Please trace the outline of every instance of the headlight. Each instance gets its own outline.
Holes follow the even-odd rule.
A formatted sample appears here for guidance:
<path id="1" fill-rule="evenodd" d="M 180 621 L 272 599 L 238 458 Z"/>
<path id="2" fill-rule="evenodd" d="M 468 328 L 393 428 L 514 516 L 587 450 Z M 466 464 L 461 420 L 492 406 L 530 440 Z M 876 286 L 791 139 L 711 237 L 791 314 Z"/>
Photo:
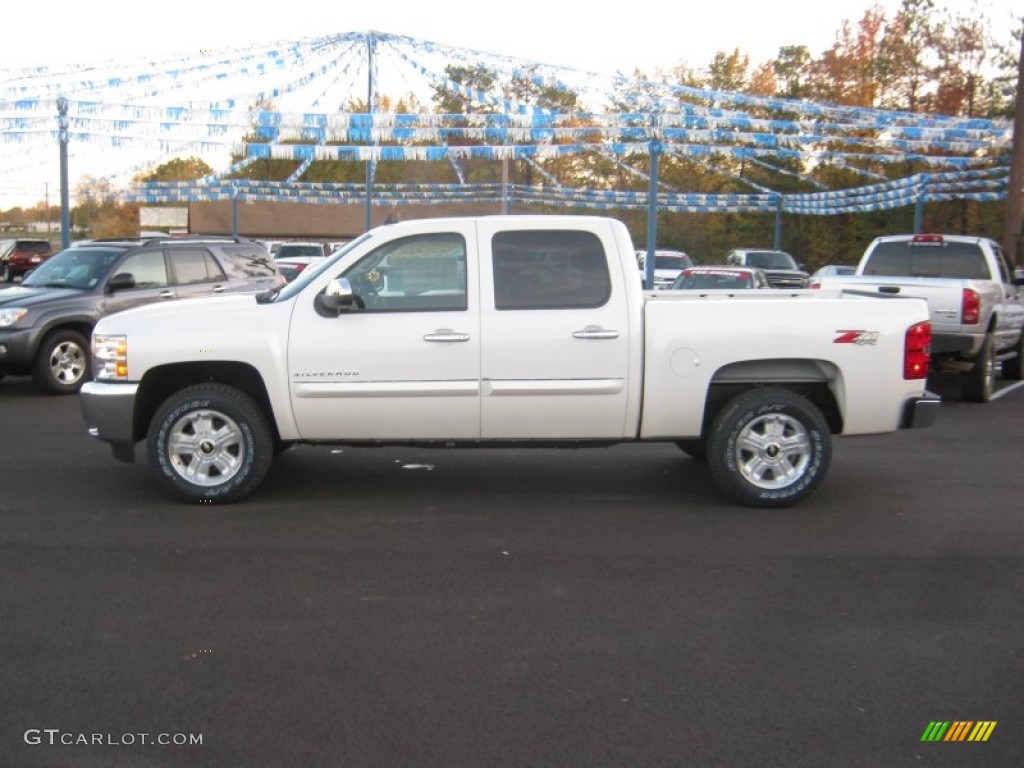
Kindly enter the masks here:
<path id="1" fill-rule="evenodd" d="M 127 351 L 127 337 L 123 335 L 93 335 L 92 340 L 93 368 L 96 380 L 125 380 L 128 376 Z"/>
<path id="2" fill-rule="evenodd" d="M 24 308 L 8 308 L 4 309 L 0 309 L 0 327 L 8 327 L 13 325 L 26 315 L 28 310 Z"/>

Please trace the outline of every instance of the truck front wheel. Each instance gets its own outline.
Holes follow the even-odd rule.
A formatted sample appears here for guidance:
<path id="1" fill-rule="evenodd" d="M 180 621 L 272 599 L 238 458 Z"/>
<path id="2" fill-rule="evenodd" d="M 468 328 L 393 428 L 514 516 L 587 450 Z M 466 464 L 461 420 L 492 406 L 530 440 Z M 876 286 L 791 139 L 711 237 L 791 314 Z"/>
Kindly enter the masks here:
<path id="1" fill-rule="evenodd" d="M 831 459 L 831 438 L 827 422 L 817 407 L 804 397 L 781 387 L 752 388 L 727 403 L 714 420 L 708 443 L 708 462 L 713 477 L 721 489 L 738 501 L 749 506 L 769 508 L 789 506 L 810 495 L 825 477 Z"/>
<path id="2" fill-rule="evenodd" d="M 162 483 L 173 495 L 190 502 L 234 502 L 251 493 L 265 478 L 274 454 L 274 440 L 265 415 L 256 403 L 241 391 L 224 385 L 204 384 L 186 388 L 170 396 L 158 409 L 151 424 L 147 444 L 150 465 Z"/>

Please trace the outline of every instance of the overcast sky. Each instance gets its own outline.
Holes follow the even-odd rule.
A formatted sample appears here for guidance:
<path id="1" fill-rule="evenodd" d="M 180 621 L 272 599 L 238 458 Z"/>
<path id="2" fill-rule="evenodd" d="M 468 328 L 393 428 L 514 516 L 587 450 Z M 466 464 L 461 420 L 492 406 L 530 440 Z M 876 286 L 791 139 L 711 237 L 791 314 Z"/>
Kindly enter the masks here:
<path id="1" fill-rule="evenodd" d="M 107 0 L 54 0 L 38 5 L 11 0 L 0 13 L 4 33 L 0 51 L 0 67 L 132 58 L 150 53 L 190 52 L 355 31 L 378 31 L 603 73 L 631 73 L 637 66 L 648 74 L 686 62 L 693 68 L 705 68 L 717 51 L 745 50 L 755 65 L 775 57 L 781 45 L 804 44 L 816 56 L 832 45 L 844 19 L 855 23 L 873 3 L 869 0 L 731 0 L 724 2 L 697 0 L 629 0 L 611 5 L 590 0 L 518 0 L 514 2 L 395 0 L 344 0 L 331 3 L 242 3 L 219 0 L 169 0 L 162 2 Z M 1015 8 L 1018 20 L 1024 11 L 1019 0 L 977 0 L 993 21 L 993 29 L 1004 31 L 1008 42 Z M 974 7 L 975 0 L 935 0 L 938 6 L 966 13 Z M 877 0 L 889 17 L 899 6 L 899 0 Z"/>

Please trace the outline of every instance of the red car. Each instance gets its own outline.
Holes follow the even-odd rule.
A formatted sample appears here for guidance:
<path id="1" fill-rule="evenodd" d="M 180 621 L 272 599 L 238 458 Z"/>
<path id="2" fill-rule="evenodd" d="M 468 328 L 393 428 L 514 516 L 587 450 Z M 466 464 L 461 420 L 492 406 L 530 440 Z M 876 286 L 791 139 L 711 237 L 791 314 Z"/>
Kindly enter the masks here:
<path id="1" fill-rule="evenodd" d="M 5 241 L 0 248 L 0 281 L 8 283 L 13 282 L 15 277 L 22 276 L 28 271 L 37 267 L 54 254 L 50 242 L 44 239 L 36 239 L 20 238 L 13 240 Z"/>

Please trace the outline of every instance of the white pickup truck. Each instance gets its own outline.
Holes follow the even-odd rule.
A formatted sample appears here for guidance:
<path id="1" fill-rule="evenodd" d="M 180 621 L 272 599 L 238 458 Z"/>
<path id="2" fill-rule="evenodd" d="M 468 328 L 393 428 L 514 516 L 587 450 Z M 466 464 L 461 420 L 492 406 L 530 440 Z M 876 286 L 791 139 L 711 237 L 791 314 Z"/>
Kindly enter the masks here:
<path id="1" fill-rule="evenodd" d="M 252 492 L 266 476 L 274 454 L 293 444 L 548 445 L 596 446 L 633 441 L 675 441 L 688 455 L 705 460 L 720 488 L 742 503 L 764 507 L 787 506 L 807 496 L 822 482 L 831 458 L 831 435 L 884 433 L 933 423 L 940 399 L 925 389 L 930 326 L 924 301 L 763 290 L 743 296 L 722 292 L 643 291 L 636 277 L 635 249 L 624 224 L 609 218 L 577 216 L 495 216 L 400 222 L 370 231 L 276 292 L 146 307 L 109 316 L 96 325 L 92 339 L 95 378 L 79 393 L 82 412 L 90 434 L 111 444 L 115 457 L 133 462 L 136 442 L 146 440 L 149 464 L 169 491 L 188 502 L 235 501 Z"/>
<path id="2" fill-rule="evenodd" d="M 824 290 L 841 288 L 867 291 L 881 294 L 924 298 L 929 306 L 933 332 L 931 363 L 933 371 L 960 371 L 964 399 L 975 402 L 987 402 L 993 394 L 999 362 L 1006 378 L 1021 380 L 1024 355 L 1024 306 L 1020 287 L 1024 280 L 1016 278 L 998 243 L 990 239 L 971 236 L 921 234 L 879 237 L 870 244 L 860 261 L 854 275 L 820 278 L 815 286 Z"/>

